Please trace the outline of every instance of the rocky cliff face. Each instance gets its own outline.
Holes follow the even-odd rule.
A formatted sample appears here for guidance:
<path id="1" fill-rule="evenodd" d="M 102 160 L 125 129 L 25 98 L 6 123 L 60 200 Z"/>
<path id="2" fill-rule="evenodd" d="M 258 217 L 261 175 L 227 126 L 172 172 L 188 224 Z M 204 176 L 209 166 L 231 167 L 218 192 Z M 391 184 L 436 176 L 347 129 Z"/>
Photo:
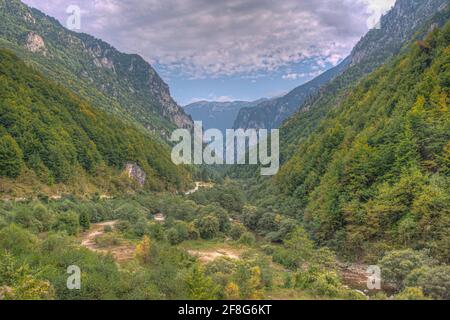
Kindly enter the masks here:
<path id="1" fill-rule="evenodd" d="M 154 69 L 141 56 L 122 53 L 103 41 L 83 33 L 76 33 L 66 29 L 57 21 L 37 10 L 28 7 L 19 0 L 0 0 L 0 46 L 8 48 L 26 60 L 31 60 L 45 73 L 102 108 L 120 115 L 141 124 L 150 130 L 166 135 L 175 127 L 192 128 L 192 120 L 172 98 L 167 84 L 162 80 Z"/>
<path id="2" fill-rule="evenodd" d="M 127 163 L 125 167 L 125 172 L 129 178 L 135 181 L 142 187 L 145 185 L 146 179 L 146 174 L 137 164 L 133 163 Z"/>
<path id="3" fill-rule="evenodd" d="M 395 6 L 386 15 L 381 18 L 380 29 L 374 29 L 369 31 L 358 43 L 353 50 L 351 54 L 351 66 L 366 64 L 367 69 L 373 69 L 374 65 L 377 67 L 379 63 L 384 61 L 388 58 L 397 54 L 404 45 L 425 22 L 431 18 L 438 12 L 444 10 L 448 4 L 448 0 L 397 0 Z"/>
<path id="4" fill-rule="evenodd" d="M 136 101 L 137 108 L 136 113 L 151 112 L 159 114 L 164 118 L 169 120 L 178 127 L 183 128 L 192 128 L 192 120 L 174 100 L 171 96 L 169 86 L 164 82 L 153 68 L 143 58 L 138 55 L 123 54 L 108 44 L 102 41 L 86 35 L 82 35 L 82 45 L 93 60 L 95 65 L 108 70 L 116 75 L 122 87 L 127 87 L 127 92 L 122 92 L 120 88 L 113 89 L 111 93 L 115 95 L 120 99 L 127 99 L 127 95 L 134 95 L 142 98 Z"/>
<path id="5" fill-rule="evenodd" d="M 38 35 L 33 32 L 29 32 L 27 36 L 25 45 L 26 49 L 33 53 L 36 53 L 41 52 L 45 55 L 46 53 L 46 49 L 44 40 Z"/>
<path id="6" fill-rule="evenodd" d="M 347 84 L 371 72 L 400 51 L 406 43 L 422 25 L 440 11 L 444 11 L 448 5 L 449 0 L 397 0 L 395 5 L 381 20 L 381 29 L 375 29 L 368 32 L 357 44 L 349 57 L 336 67 L 308 83 L 293 90 L 285 96 L 249 109 L 242 109 L 236 121 L 234 126 L 238 128 L 272 128 L 280 126 L 284 121 L 298 111 L 305 111 L 314 106 L 314 98 L 320 96 L 321 87 L 324 91 L 334 91 L 338 87 L 343 87 Z M 329 88 L 324 87 L 330 84 Z"/>

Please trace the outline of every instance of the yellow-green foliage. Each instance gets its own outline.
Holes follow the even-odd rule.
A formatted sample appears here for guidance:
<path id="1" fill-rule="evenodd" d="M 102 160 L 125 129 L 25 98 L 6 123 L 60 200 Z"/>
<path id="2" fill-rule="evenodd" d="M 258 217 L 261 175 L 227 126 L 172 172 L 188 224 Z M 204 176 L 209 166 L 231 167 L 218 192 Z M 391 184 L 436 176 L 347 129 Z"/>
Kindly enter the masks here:
<path id="1" fill-rule="evenodd" d="M 445 28 L 431 32 L 425 41 L 413 45 L 409 52 L 384 66 L 363 80 L 326 116 L 321 125 L 307 140 L 301 141 L 294 154 L 282 168 L 277 178 L 278 186 L 287 197 L 282 200 L 290 204 L 303 219 L 308 229 L 320 244 L 331 245 L 342 253 L 353 256 L 370 251 L 371 244 L 387 242 L 393 245 L 412 246 L 431 249 L 434 255 L 443 261 L 449 261 L 450 225 L 450 192 L 449 171 L 450 115 L 449 111 L 450 87 L 450 22 Z"/>
<path id="2" fill-rule="evenodd" d="M 73 93 L 47 79 L 27 66 L 12 54 L 4 50 L 0 50 L 0 176 L 15 178 L 22 172 L 25 163 L 27 168 L 33 170 L 42 182 L 49 185 L 56 183 L 67 183 L 81 171 L 91 176 L 101 176 L 107 166 L 120 172 L 128 161 L 139 164 L 147 174 L 147 188 L 157 189 L 185 187 L 189 176 L 185 168 L 176 166 L 171 162 L 168 148 L 151 135 L 129 123 L 99 110 L 93 107 Z"/>

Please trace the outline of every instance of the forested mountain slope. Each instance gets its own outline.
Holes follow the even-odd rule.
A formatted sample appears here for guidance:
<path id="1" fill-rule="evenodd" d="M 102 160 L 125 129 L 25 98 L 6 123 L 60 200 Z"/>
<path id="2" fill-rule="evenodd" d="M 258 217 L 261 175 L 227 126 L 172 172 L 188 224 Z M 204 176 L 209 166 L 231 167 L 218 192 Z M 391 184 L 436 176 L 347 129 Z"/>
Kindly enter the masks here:
<path id="1" fill-rule="evenodd" d="M 234 123 L 234 128 L 241 128 L 245 129 L 254 128 L 265 128 L 270 129 L 277 128 L 290 116 L 295 113 L 302 104 L 306 102 L 308 98 L 318 93 L 321 87 L 333 79 L 345 70 L 350 62 L 350 59 L 346 59 L 337 66 L 325 72 L 309 82 L 294 89 L 284 96 L 264 101 L 255 106 L 246 107 L 240 110 Z"/>
<path id="2" fill-rule="evenodd" d="M 403 48 L 416 39 L 421 39 L 434 27 L 444 25 L 450 16 L 448 1 L 444 0 L 397 0 L 395 5 L 386 15 L 381 18 L 381 29 L 374 29 L 369 31 L 354 48 L 350 56 L 351 62 L 347 70 L 323 87 L 319 94 L 310 97 L 297 113 L 287 120 L 282 127 L 281 133 L 284 147 L 283 157 L 288 158 L 298 142 L 311 133 L 330 110 L 339 104 L 361 79 L 397 55 L 401 53 Z"/>
<path id="3" fill-rule="evenodd" d="M 16 179 L 21 178 L 32 184 L 35 179 L 46 185 L 57 183 L 81 185 L 85 176 L 91 177 L 94 184 L 113 184 L 114 177 L 118 176 L 128 162 L 137 164 L 147 173 L 146 188 L 154 189 L 175 188 L 182 187 L 187 183 L 188 175 L 184 168 L 175 166 L 171 161 L 168 148 L 160 143 L 158 138 L 117 117 L 96 109 L 87 102 L 63 87 L 47 79 L 20 60 L 14 54 L 0 49 L 0 176 L 2 180 L 2 193 L 7 193 L 5 178 Z M 120 190 L 122 182 L 117 178 L 116 187 Z M 108 191 L 108 185 L 103 188 Z"/>
<path id="4" fill-rule="evenodd" d="M 308 134 L 325 112 L 326 108 L 322 108 L 322 104 L 330 105 L 329 99 L 334 99 L 337 92 L 346 88 L 357 80 L 371 72 L 392 57 L 398 54 L 400 50 L 423 25 L 439 11 L 444 11 L 449 2 L 445 0 L 398 0 L 395 5 L 381 20 L 381 28 L 370 30 L 357 44 L 348 58 L 343 61 L 342 63 L 313 80 L 293 90 L 285 96 L 249 109 L 242 109 L 235 123 L 235 128 L 278 128 L 282 123 L 296 112 L 300 111 L 298 115 L 289 120 L 286 126 L 289 130 L 285 130 L 288 140 L 295 140 L 304 133 Z M 303 120 L 301 113 L 318 108 L 314 113 L 309 112 L 307 120 Z"/>
<path id="5" fill-rule="evenodd" d="M 150 130 L 160 133 L 165 136 L 175 127 L 191 127 L 192 121 L 170 96 L 169 88 L 150 65 L 139 56 L 121 53 L 107 43 L 86 34 L 73 32 L 65 28 L 56 20 L 35 9 L 30 8 L 18 0 L 0 0 L 0 47 L 7 48 L 29 63 L 35 66 L 47 76 L 74 91 L 93 104 L 104 109 L 141 124 Z"/>
<path id="6" fill-rule="evenodd" d="M 401 55 L 366 78 L 328 114 L 317 130 L 295 148 L 294 155 L 282 168 L 276 180 L 278 186 L 286 196 L 285 200 L 303 221 L 317 242 L 334 248 L 342 254 L 354 257 L 362 255 L 379 256 L 389 249 L 401 247 L 430 250 L 435 258 L 449 263 L 450 241 L 450 115 L 449 111 L 450 79 L 450 22 L 442 29 L 434 29 L 424 41 L 419 41 L 410 48 L 408 53 Z"/>

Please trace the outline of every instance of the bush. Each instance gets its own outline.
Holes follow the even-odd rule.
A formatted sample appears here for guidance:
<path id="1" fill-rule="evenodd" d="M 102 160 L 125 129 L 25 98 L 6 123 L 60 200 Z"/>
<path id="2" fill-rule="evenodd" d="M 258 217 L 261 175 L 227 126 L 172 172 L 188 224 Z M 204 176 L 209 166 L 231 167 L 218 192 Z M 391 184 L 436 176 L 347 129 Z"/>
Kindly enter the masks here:
<path id="1" fill-rule="evenodd" d="M 59 231 L 63 231 L 67 232 L 68 235 L 74 235 L 78 234 L 79 230 L 80 230 L 79 219 L 78 215 L 74 212 L 73 211 L 69 211 L 69 212 L 60 213 L 57 219 L 56 225 L 55 226 L 55 230 Z"/>
<path id="2" fill-rule="evenodd" d="M 233 223 L 232 225 L 229 233 L 232 239 L 235 240 L 239 240 L 240 238 L 247 230 L 244 225 L 243 225 L 240 223 Z"/>
<path id="3" fill-rule="evenodd" d="M 17 255 L 33 252 L 36 247 L 38 242 L 37 238 L 26 230 L 14 224 L 4 227 L 0 232 L 0 251 L 7 251 Z"/>
<path id="4" fill-rule="evenodd" d="M 177 245 L 183 242 L 183 239 L 176 228 L 170 228 L 166 233 L 167 240 L 169 241 L 171 245 Z"/>
<path id="5" fill-rule="evenodd" d="M 406 286 L 414 287 L 418 287 L 422 288 L 424 293 L 428 296 L 437 299 L 450 300 L 450 266 L 437 266 L 435 267 L 426 267 L 419 269 L 415 270 L 409 274 L 405 281 Z"/>
<path id="6" fill-rule="evenodd" d="M 214 216 L 209 215 L 209 216 L 204 217 L 200 218 L 197 222 L 197 227 L 199 231 L 201 238 L 206 239 L 211 239 L 217 236 L 220 228 L 218 219 Z"/>
<path id="7" fill-rule="evenodd" d="M 0 215 L 0 230 L 7 226 L 8 224 L 4 218 Z"/>
<path id="8" fill-rule="evenodd" d="M 148 231 L 151 238 L 155 240 L 161 241 L 164 240 L 165 236 L 165 234 L 164 229 L 162 225 L 158 223 L 150 223 L 148 227 Z"/>
<path id="9" fill-rule="evenodd" d="M 119 221 L 115 226 L 116 229 L 120 232 L 125 233 L 131 230 L 131 224 L 127 221 Z"/>
<path id="10" fill-rule="evenodd" d="M 79 217 L 79 224 L 82 228 L 84 232 L 90 228 L 90 218 L 86 211 L 82 211 Z"/>
<path id="11" fill-rule="evenodd" d="M 430 299 L 426 298 L 423 292 L 422 288 L 414 287 L 407 287 L 400 293 L 395 296 L 395 300 L 428 300 Z"/>
<path id="12" fill-rule="evenodd" d="M 199 212 L 200 215 L 203 216 L 211 215 L 216 217 L 218 219 L 219 223 L 219 227 L 220 231 L 225 233 L 229 230 L 230 226 L 230 218 L 227 211 L 218 205 L 214 204 L 210 204 L 200 209 Z"/>
<path id="13" fill-rule="evenodd" d="M 95 240 L 96 245 L 102 248 L 108 247 L 121 245 L 123 241 L 121 237 L 116 233 L 108 233 L 101 236 L 96 237 Z"/>
<path id="14" fill-rule="evenodd" d="M 287 272 L 283 274 L 283 288 L 289 289 L 292 288 L 293 284 L 292 277 L 290 273 Z"/>
<path id="15" fill-rule="evenodd" d="M 392 251 L 386 254 L 383 259 L 380 260 L 378 264 L 382 271 L 383 280 L 393 285 L 398 289 L 402 289 L 404 286 L 404 281 L 409 274 L 414 270 L 433 263 L 426 253 L 412 250 L 411 248 L 406 250 L 396 251 Z"/>
<path id="16" fill-rule="evenodd" d="M 34 218 L 41 222 L 42 229 L 41 231 L 49 231 L 54 223 L 55 221 L 54 216 L 43 204 L 39 203 L 33 207 L 33 214 Z"/>
<path id="17" fill-rule="evenodd" d="M 132 222 L 132 229 L 135 236 L 140 237 L 149 234 L 149 224 L 147 219 L 143 217 L 139 217 L 138 221 L 133 224 Z"/>
<path id="18" fill-rule="evenodd" d="M 246 232 L 240 237 L 239 242 L 241 244 L 242 244 L 250 246 L 254 245 L 256 241 L 255 236 L 250 232 Z"/>
<path id="19" fill-rule="evenodd" d="M 27 208 L 20 208 L 16 213 L 14 219 L 15 223 L 16 223 L 21 226 L 34 232 L 38 232 L 43 230 L 43 227 L 40 221 L 35 218 L 32 211 Z"/>
<path id="20" fill-rule="evenodd" d="M 321 271 L 315 268 L 310 268 L 305 271 L 301 271 L 296 275 L 295 280 L 295 287 L 302 290 L 307 290 L 315 294 L 319 295 L 333 298 L 340 297 L 348 297 L 357 298 L 350 291 L 343 286 L 338 276 L 335 272 L 329 271 Z"/>
<path id="21" fill-rule="evenodd" d="M 258 223 L 261 218 L 261 215 L 257 208 L 253 206 L 244 206 L 243 210 L 242 219 L 243 222 L 246 227 L 251 230 L 256 231 Z"/>
<path id="22" fill-rule="evenodd" d="M 116 215 L 119 219 L 130 222 L 132 224 L 136 224 L 141 218 L 145 218 L 146 217 L 145 213 L 143 209 L 140 205 L 133 203 L 135 202 L 132 202 L 124 204 L 114 211 Z"/>
<path id="23" fill-rule="evenodd" d="M 273 255 L 273 261 L 282 265 L 287 268 L 292 270 L 296 270 L 298 267 L 297 258 L 294 252 L 291 251 L 284 248 L 275 248 Z"/>

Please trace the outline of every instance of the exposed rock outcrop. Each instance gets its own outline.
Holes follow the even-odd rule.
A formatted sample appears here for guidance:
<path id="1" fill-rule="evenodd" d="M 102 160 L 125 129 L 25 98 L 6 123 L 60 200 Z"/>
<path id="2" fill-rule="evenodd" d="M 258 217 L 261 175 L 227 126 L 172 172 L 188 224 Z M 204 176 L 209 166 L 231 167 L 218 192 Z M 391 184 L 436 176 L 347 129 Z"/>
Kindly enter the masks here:
<path id="1" fill-rule="evenodd" d="M 125 171 L 128 177 L 132 179 L 137 182 L 140 186 L 144 186 L 146 181 L 146 174 L 142 168 L 140 167 L 135 163 L 127 163 L 125 167 Z"/>
<path id="2" fill-rule="evenodd" d="M 46 48 L 44 40 L 41 36 L 33 32 L 29 32 L 27 36 L 25 46 L 28 51 L 35 53 L 41 53 L 46 54 L 47 51 Z"/>

